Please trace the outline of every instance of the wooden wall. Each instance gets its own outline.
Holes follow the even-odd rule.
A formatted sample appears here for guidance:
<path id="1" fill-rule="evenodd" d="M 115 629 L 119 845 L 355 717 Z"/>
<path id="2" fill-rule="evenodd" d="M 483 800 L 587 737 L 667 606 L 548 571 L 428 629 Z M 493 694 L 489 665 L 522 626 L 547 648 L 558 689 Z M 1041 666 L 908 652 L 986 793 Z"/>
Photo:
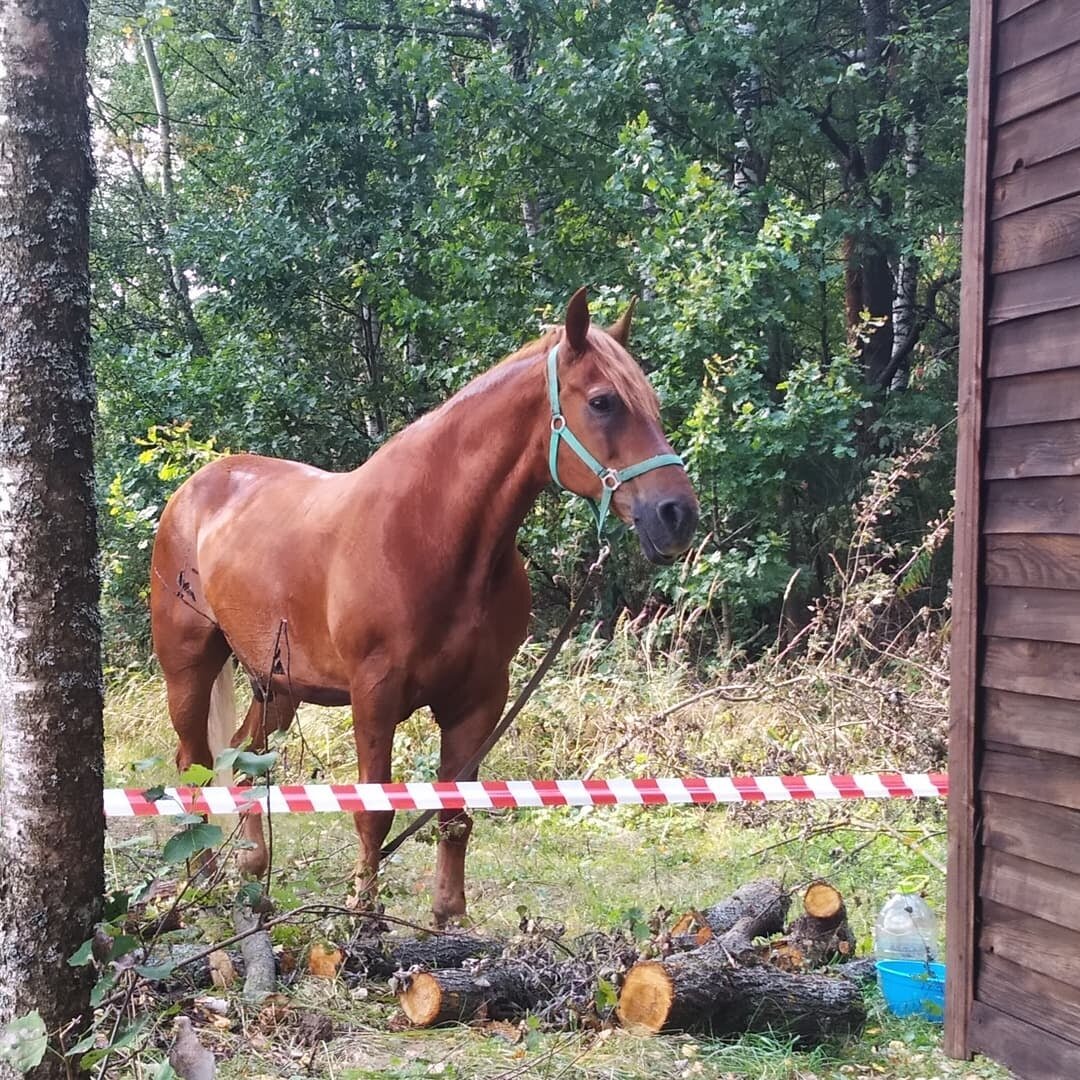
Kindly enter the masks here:
<path id="1" fill-rule="evenodd" d="M 950 770 L 958 802 L 951 808 L 948 1045 L 952 1053 L 984 1052 L 1029 1078 L 1080 1078 L 1080 0 L 972 0 L 972 54 L 965 223 L 960 459 L 958 466 L 957 590 L 954 605 L 954 687 Z"/>

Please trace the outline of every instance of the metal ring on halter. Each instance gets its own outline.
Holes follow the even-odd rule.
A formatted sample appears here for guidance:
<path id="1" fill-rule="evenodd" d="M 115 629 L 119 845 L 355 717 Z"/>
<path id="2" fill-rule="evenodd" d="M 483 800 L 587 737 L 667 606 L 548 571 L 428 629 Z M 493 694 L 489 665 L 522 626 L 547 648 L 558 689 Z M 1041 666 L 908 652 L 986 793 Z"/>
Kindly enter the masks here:
<path id="1" fill-rule="evenodd" d="M 603 487 L 613 492 L 620 487 L 622 481 L 615 470 L 609 468 L 599 475 Z"/>
<path id="2" fill-rule="evenodd" d="M 551 419 L 551 430 L 554 432 L 560 432 L 566 428 L 566 421 L 564 416 L 560 414 L 554 414 Z"/>

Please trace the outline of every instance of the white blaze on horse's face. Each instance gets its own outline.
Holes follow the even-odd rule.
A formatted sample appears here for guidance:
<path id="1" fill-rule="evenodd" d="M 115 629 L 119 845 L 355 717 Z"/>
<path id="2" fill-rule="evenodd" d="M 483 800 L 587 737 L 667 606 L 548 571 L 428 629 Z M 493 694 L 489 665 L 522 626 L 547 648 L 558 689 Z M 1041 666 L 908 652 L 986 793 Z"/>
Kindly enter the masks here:
<path id="1" fill-rule="evenodd" d="M 644 554 L 653 562 L 668 563 L 688 549 L 698 521 L 698 503 L 680 458 L 674 454 L 661 428 L 657 398 L 643 372 L 626 350 L 632 305 L 608 332 L 590 327 L 585 290 L 578 290 L 568 308 L 564 335 L 548 356 L 548 378 L 552 423 L 549 463 L 552 476 L 558 484 L 595 501 L 600 531 L 610 507 L 623 521 L 636 527 Z"/>

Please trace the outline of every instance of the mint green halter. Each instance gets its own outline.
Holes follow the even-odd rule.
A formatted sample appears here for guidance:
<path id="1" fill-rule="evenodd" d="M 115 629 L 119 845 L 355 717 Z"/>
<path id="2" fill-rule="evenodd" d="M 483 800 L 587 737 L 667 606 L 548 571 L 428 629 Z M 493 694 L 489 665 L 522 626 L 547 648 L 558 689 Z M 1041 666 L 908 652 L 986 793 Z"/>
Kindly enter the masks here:
<path id="1" fill-rule="evenodd" d="M 655 455 L 639 463 L 618 470 L 603 466 L 568 428 L 560 407 L 557 367 L 559 343 L 549 351 L 547 365 L 549 396 L 552 414 L 549 454 L 549 467 L 552 478 L 560 489 L 565 489 L 559 478 L 557 461 L 560 440 L 565 442 L 569 447 L 600 481 L 603 489 L 599 503 L 590 498 L 585 498 L 596 520 L 598 537 L 602 540 L 604 527 L 614 492 L 624 483 L 654 469 L 670 465 L 685 466 L 680 456 L 674 453 Z"/>

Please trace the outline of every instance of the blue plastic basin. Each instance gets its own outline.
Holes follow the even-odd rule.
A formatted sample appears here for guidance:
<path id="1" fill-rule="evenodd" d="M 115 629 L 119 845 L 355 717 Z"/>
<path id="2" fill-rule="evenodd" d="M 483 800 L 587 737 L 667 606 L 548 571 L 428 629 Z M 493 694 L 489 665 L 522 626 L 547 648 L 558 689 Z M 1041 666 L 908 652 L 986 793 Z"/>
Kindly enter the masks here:
<path id="1" fill-rule="evenodd" d="M 917 1015 L 927 1020 L 942 1023 L 944 1018 L 945 982 L 945 964 L 912 960 L 883 960 L 876 963 L 879 983 L 887 1005 L 892 1013 L 899 1017 Z"/>

